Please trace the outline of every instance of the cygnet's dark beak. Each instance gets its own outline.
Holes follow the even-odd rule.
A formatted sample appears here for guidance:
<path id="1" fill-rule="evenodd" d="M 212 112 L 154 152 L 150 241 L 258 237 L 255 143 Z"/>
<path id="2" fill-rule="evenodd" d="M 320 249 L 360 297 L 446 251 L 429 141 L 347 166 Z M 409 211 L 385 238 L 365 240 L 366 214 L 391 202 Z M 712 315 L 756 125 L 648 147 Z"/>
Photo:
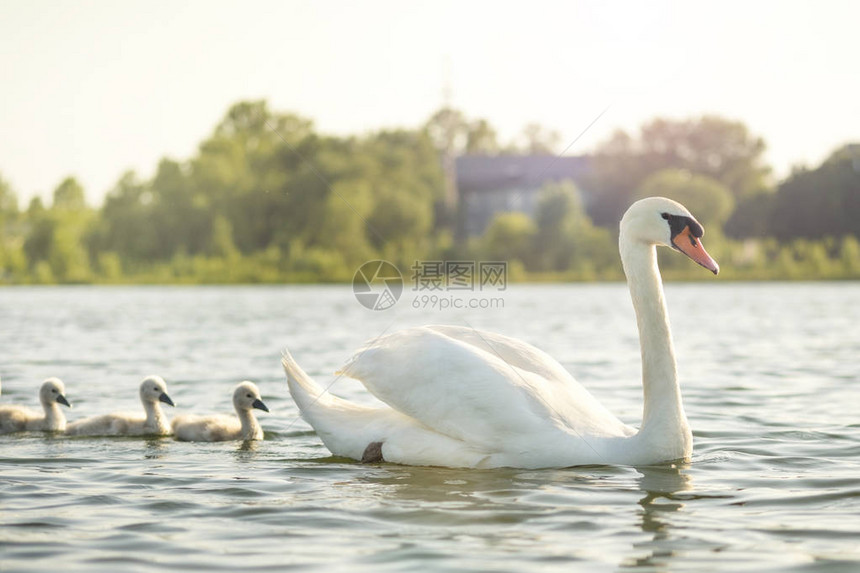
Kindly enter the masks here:
<path id="1" fill-rule="evenodd" d="M 61 394 L 56 398 L 56 402 L 64 405 L 70 408 L 72 407 L 68 400 L 67 399 L 63 394 Z"/>
<path id="2" fill-rule="evenodd" d="M 171 406 L 175 406 L 174 402 L 172 400 L 167 393 L 163 392 L 159 397 L 159 401 L 163 402 Z"/>
<path id="3" fill-rule="evenodd" d="M 269 412 L 269 408 L 259 399 L 255 399 L 253 403 L 252 402 L 252 407 L 258 409 L 262 410 L 268 413 Z"/>

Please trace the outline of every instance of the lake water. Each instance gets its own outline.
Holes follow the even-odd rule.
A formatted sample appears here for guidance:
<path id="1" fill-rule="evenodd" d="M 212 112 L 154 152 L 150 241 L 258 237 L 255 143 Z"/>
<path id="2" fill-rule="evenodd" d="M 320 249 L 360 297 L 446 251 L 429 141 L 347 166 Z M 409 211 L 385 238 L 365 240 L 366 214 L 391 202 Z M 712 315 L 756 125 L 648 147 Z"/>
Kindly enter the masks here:
<path id="1" fill-rule="evenodd" d="M 847 571 L 860 569 L 860 284 L 733 284 L 714 281 L 666 285 L 685 402 L 695 441 L 692 463 L 682 466 L 588 467 L 540 471 L 508 469 L 480 471 L 361 464 L 331 457 L 291 401 L 278 359 L 285 346 L 322 385 L 361 342 L 405 326 L 428 323 L 463 324 L 520 337 L 548 351 L 626 422 L 638 425 L 641 408 L 638 339 L 626 288 L 623 284 L 511 286 L 499 294 L 505 308 L 454 312 L 412 307 L 417 294 L 407 289 L 393 309 L 374 313 L 357 304 L 349 286 L 229 287 L 77 287 L 0 289 L 0 402 L 37 405 L 36 391 L 43 378 L 59 375 L 66 383 L 70 420 L 114 410 L 138 410 L 137 385 L 147 373 L 163 375 L 179 412 L 229 412 L 231 388 L 242 379 L 255 380 L 272 412 L 258 414 L 267 436 L 260 443 L 182 443 L 165 439 L 69 438 L 32 433 L 0 436 L 0 570 L 7 571 L 447 571 Z M 340 378 L 330 391 L 357 401 L 371 400 L 358 383 Z"/>

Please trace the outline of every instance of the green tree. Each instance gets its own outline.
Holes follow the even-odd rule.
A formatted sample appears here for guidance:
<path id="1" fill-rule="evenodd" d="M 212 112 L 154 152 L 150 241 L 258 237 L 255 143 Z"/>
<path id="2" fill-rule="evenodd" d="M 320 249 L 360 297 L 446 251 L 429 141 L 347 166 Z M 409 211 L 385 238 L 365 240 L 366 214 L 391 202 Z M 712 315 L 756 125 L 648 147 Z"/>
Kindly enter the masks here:
<path id="1" fill-rule="evenodd" d="M 766 146 L 762 138 L 753 136 L 743 123 L 707 115 L 700 118 L 677 121 L 657 119 L 643 126 L 640 138 L 643 154 L 653 166 L 678 167 L 713 178 L 726 186 L 735 197 L 741 198 L 760 192 L 767 187 L 766 180 L 770 170 L 763 163 L 763 156 Z"/>
<path id="2" fill-rule="evenodd" d="M 500 148 L 496 130 L 484 119 L 472 121 L 468 126 L 464 153 L 469 154 L 494 155 L 500 152 Z"/>
<path id="3" fill-rule="evenodd" d="M 0 175 L 0 282 L 15 280 L 22 272 L 26 266 L 17 224 L 19 219 L 17 196 L 9 184 Z"/>
<path id="4" fill-rule="evenodd" d="M 854 235 L 848 235 L 842 238 L 839 251 L 839 259 L 843 270 L 851 276 L 856 277 L 860 274 L 860 242 Z"/>
<path id="5" fill-rule="evenodd" d="M 468 154 L 493 155 L 500 152 L 501 148 L 499 144 L 497 132 L 486 119 L 479 119 L 471 120 L 461 111 L 447 106 L 439 109 L 424 123 L 423 130 L 428 137 L 439 154 L 453 156 Z M 539 135 L 545 135 L 549 132 L 538 126 L 537 140 Z"/>
<path id="6" fill-rule="evenodd" d="M 7 181 L 0 174 L 0 232 L 2 232 L 7 221 L 11 220 L 17 217 L 18 211 L 17 195 Z"/>
<path id="7" fill-rule="evenodd" d="M 759 193 L 740 199 L 730 217 L 723 228 L 727 235 L 734 238 L 764 237 L 769 234 L 775 195 L 771 193 Z"/>
<path id="8" fill-rule="evenodd" d="M 220 215 L 224 218 L 226 223 L 231 223 L 223 213 L 217 213 L 212 209 L 210 200 L 192 178 L 189 166 L 164 157 L 159 163 L 155 176 L 151 182 L 144 185 L 144 190 L 138 199 L 144 204 L 141 213 L 148 212 L 149 222 L 155 235 L 152 239 L 152 257 L 158 260 L 167 260 L 180 250 L 188 254 L 199 254 L 211 252 L 225 246 L 215 244 L 218 240 L 222 240 L 223 236 L 216 240 L 214 220 Z M 233 232 L 230 224 L 231 244 Z"/>
<path id="9" fill-rule="evenodd" d="M 634 194 L 648 176 L 660 170 L 671 168 L 682 169 L 714 179 L 726 187 L 737 201 L 767 191 L 769 171 L 763 160 L 765 144 L 762 139 L 751 134 L 743 123 L 712 116 L 704 116 L 699 118 L 683 120 L 656 119 L 642 126 L 638 137 L 633 137 L 622 131 L 617 132 L 606 142 L 598 147 L 592 158 L 592 168 L 587 187 L 596 195 L 589 211 L 596 223 L 606 226 L 615 226 L 632 200 Z"/>
<path id="10" fill-rule="evenodd" d="M 559 132 L 545 127 L 537 123 L 528 123 L 522 130 L 519 136 L 520 144 L 516 147 L 523 153 L 534 155 L 543 155 L 556 153 L 561 137 Z"/>
<path id="11" fill-rule="evenodd" d="M 528 265 L 532 254 L 532 247 L 536 231 L 535 223 L 526 214 L 517 212 L 498 213 L 487 229 L 482 239 L 483 248 L 489 260 L 506 261 L 517 260 Z"/>
<path id="12" fill-rule="evenodd" d="M 537 230 L 533 248 L 534 254 L 527 267 L 531 270 L 553 271 L 582 270 L 588 267 L 605 267 L 615 256 L 615 248 L 608 230 L 596 228 L 586 213 L 579 191 L 572 182 L 550 183 L 541 190 L 535 216 Z"/>
<path id="13" fill-rule="evenodd" d="M 152 194 L 146 182 L 141 181 L 134 172 L 130 171 L 123 174 L 112 190 L 108 192 L 101 213 L 100 225 L 93 238 L 94 251 L 115 251 L 123 261 L 132 264 L 158 260 L 160 239 L 158 235 L 158 231 L 153 222 Z"/>
<path id="14" fill-rule="evenodd" d="M 211 219 L 218 214 L 224 215 L 232 225 L 235 243 L 242 252 L 249 253 L 265 248 L 287 228 L 287 232 L 281 243 L 307 229 L 309 212 L 319 213 L 325 200 L 326 182 L 317 157 L 318 147 L 310 121 L 291 114 L 277 114 L 270 111 L 265 101 L 238 102 L 232 106 L 209 138 L 201 144 L 199 154 L 190 162 L 189 187 L 190 202 L 209 214 L 208 221 L 199 213 L 196 235 L 202 244 L 211 240 Z"/>
<path id="15" fill-rule="evenodd" d="M 432 141 L 435 147 L 441 154 L 459 155 L 466 148 L 469 131 L 469 122 L 462 112 L 450 107 L 443 107 L 436 111 L 425 123 L 424 129 Z"/>
<path id="16" fill-rule="evenodd" d="M 726 187 L 717 181 L 709 177 L 695 174 L 685 170 L 675 169 L 664 169 L 651 175 L 641 184 L 634 197 L 636 199 L 653 196 L 663 196 L 681 203 L 690 210 L 703 225 L 721 229 L 723 225 L 731 214 L 734 207 L 734 198 Z"/>
<path id="17" fill-rule="evenodd" d="M 432 204 L 413 196 L 388 189 L 378 193 L 376 205 L 368 219 L 369 226 L 374 230 L 373 236 L 382 236 L 386 243 L 402 244 L 406 241 L 419 241 L 428 236 L 432 223 Z"/>
<path id="18" fill-rule="evenodd" d="M 816 169 L 798 169 L 778 186 L 770 215 L 770 233 L 783 240 L 798 237 L 811 238 L 838 237 L 850 234 L 860 238 L 860 144 L 849 144 L 837 150 Z"/>
<path id="19" fill-rule="evenodd" d="M 23 247 L 32 271 L 38 280 L 49 282 L 56 280 L 63 282 L 89 282 L 92 278 L 89 255 L 86 246 L 95 216 L 94 212 L 86 208 L 84 201 L 84 191 L 74 178 L 69 177 L 62 182 L 53 192 L 54 202 L 51 209 L 45 209 L 37 198 L 31 202 L 27 215 L 29 229 Z"/>
<path id="20" fill-rule="evenodd" d="M 223 258 L 229 261 L 236 261 L 239 257 L 239 253 L 233 241 L 232 227 L 229 221 L 225 217 L 218 215 L 213 222 L 212 245 L 211 254 L 217 257 Z"/>
<path id="21" fill-rule="evenodd" d="M 373 189 L 367 181 L 342 181 L 334 184 L 332 191 L 327 197 L 320 223 L 317 227 L 318 232 L 311 236 L 312 240 L 309 244 L 317 248 L 339 253 L 343 256 L 345 263 L 351 267 L 359 265 L 373 256 L 373 250 L 367 240 L 377 238 L 376 234 L 367 233 L 368 220 L 374 207 Z"/>
<path id="22" fill-rule="evenodd" d="M 398 130 L 380 132 L 362 141 L 357 153 L 364 176 L 371 186 L 371 207 L 367 215 L 366 236 L 376 248 L 383 251 L 388 248 L 407 249 L 414 253 L 438 227 L 435 208 L 441 200 L 444 179 L 437 154 L 428 135 Z"/>
<path id="23" fill-rule="evenodd" d="M 28 225 L 28 229 L 23 248 L 29 264 L 33 266 L 39 261 L 48 259 L 53 241 L 55 226 L 54 222 L 43 205 L 41 198 L 35 196 L 30 202 L 26 214 L 26 218 Z"/>
<path id="24" fill-rule="evenodd" d="M 86 209 L 85 193 L 83 188 L 74 177 L 66 177 L 54 191 L 53 196 L 53 208 L 66 211 L 77 211 Z"/>

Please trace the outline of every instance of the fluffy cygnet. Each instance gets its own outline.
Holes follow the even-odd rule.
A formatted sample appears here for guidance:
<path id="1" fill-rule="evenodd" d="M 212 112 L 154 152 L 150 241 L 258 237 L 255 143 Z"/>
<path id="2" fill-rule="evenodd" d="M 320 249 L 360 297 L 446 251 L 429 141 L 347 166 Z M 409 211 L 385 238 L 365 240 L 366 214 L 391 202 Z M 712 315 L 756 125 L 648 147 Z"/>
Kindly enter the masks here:
<path id="1" fill-rule="evenodd" d="M 134 413 L 113 413 L 90 417 L 70 423 L 66 429 L 66 435 L 83 436 L 128 436 L 151 435 L 170 435 L 170 425 L 160 406 L 160 401 L 174 407 L 175 405 L 167 393 L 165 380 L 158 376 L 149 376 L 142 381 L 139 392 L 145 413 L 145 417 Z"/>
<path id="2" fill-rule="evenodd" d="M 65 417 L 58 404 L 72 407 L 64 395 L 64 384 L 60 379 L 51 377 L 45 380 L 39 391 L 39 398 L 43 408 L 43 413 L 22 406 L 6 405 L 0 406 L 0 434 L 22 431 L 63 431 L 66 426 Z"/>
<path id="3" fill-rule="evenodd" d="M 233 402 L 238 418 L 224 415 L 203 416 L 189 415 L 178 416 L 174 418 L 172 425 L 174 436 L 177 440 L 188 441 L 200 441 L 257 440 L 263 439 L 263 432 L 252 410 L 256 408 L 269 413 L 268 407 L 261 400 L 259 391 L 256 385 L 249 381 L 244 381 L 235 388 L 233 395 Z"/>

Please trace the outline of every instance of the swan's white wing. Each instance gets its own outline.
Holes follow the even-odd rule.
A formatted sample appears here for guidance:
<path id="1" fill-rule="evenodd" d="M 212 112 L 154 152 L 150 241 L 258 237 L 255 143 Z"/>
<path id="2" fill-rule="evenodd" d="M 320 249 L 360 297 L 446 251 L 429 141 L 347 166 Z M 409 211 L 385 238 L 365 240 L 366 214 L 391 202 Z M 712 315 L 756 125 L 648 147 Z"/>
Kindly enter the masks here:
<path id="1" fill-rule="evenodd" d="M 472 344 L 451 337 L 437 328 L 420 327 L 405 330 L 381 337 L 359 352 L 342 370 L 343 374 L 359 380 L 378 398 L 396 410 L 443 434 L 491 451 L 514 449 L 520 451 L 543 446 L 542 441 L 554 442 L 564 436 L 605 437 L 628 435 L 629 430 L 568 375 L 566 380 L 545 377 L 537 372 L 554 372 L 557 362 L 541 365 L 539 351 L 525 344 L 520 346 L 501 336 L 496 342 L 505 341 L 503 354 L 484 350 L 479 343 Z M 514 355 L 519 348 L 533 351 L 525 357 Z"/>
<path id="2" fill-rule="evenodd" d="M 2 405 L 0 408 L 0 434 L 22 431 L 26 430 L 28 425 L 33 423 L 43 418 L 44 414 L 35 411 L 25 407 L 13 405 Z"/>
<path id="3" fill-rule="evenodd" d="M 496 333 L 465 327 L 449 325 L 430 325 L 426 327 L 459 341 L 469 344 L 496 356 L 511 366 L 534 373 L 545 381 L 543 387 L 550 390 L 554 398 L 560 400 L 554 409 L 570 428 L 586 431 L 596 424 L 608 430 L 614 426 L 623 428 L 623 433 L 628 435 L 635 431 L 632 428 L 625 426 L 612 414 L 555 359 L 544 351 L 524 341 Z"/>
<path id="4" fill-rule="evenodd" d="M 118 412 L 107 414 L 97 415 L 77 420 L 67 425 L 65 431 L 66 435 L 81 436 L 105 436 L 128 435 L 137 435 L 142 433 L 146 418 L 138 413 L 132 412 Z"/>
<path id="5" fill-rule="evenodd" d="M 428 325 L 427 327 L 448 337 L 471 345 L 497 356 L 509 365 L 532 372 L 546 379 L 564 383 L 576 383 L 572 376 L 561 364 L 548 354 L 532 345 L 520 340 L 499 334 L 466 327 L 447 325 Z"/>
<path id="6" fill-rule="evenodd" d="M 183 441 L 203 441 L 208 442 L 238 439 L 242 437 L 242 430 L 240 422 L 235 416 L 221 415 L 212 415 L 202 416 L 190 414 L 175 416 L 170 424 L 175 439 Z"/>

